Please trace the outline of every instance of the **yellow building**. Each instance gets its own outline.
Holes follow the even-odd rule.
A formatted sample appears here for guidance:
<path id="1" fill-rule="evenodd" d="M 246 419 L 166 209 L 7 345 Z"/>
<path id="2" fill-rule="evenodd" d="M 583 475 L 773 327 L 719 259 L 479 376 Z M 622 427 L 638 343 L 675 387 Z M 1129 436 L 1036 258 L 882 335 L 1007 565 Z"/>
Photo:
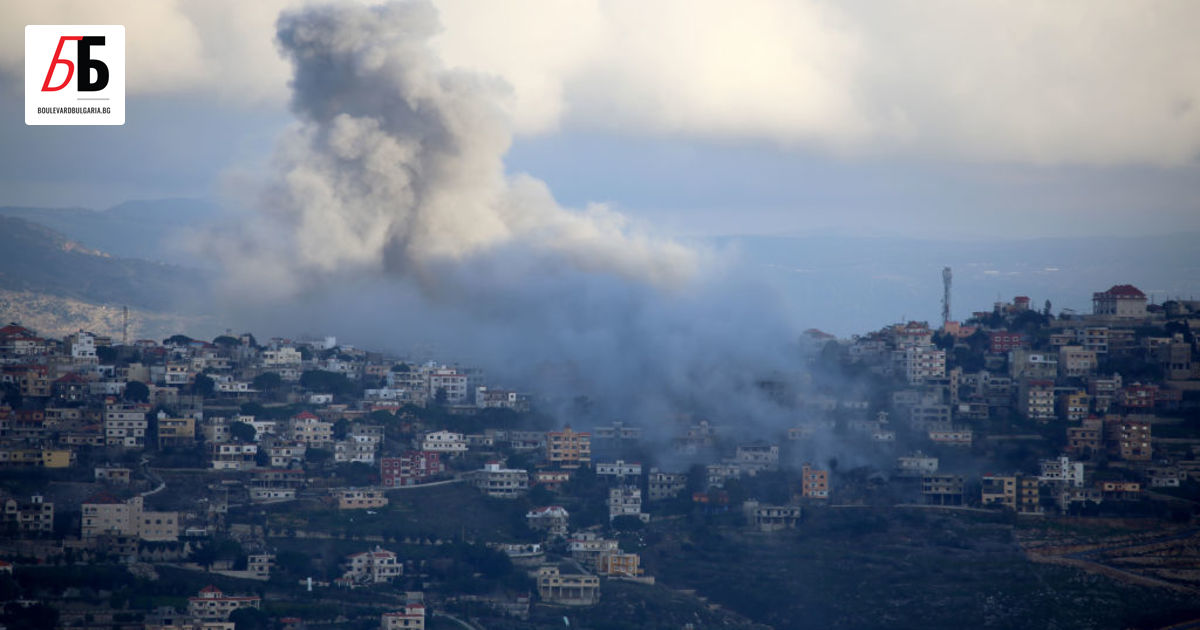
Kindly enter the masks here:
<path id="1" fill-rule="evenodd" d="M 600 560 L 598 572 L 603 575 L 621 577 L 639 577 L 643 572 L 640 568 L 640 558 L 639 554 L 633 553 L 611 553 L 600 556 Z"/>
<path id="2" fill-rule="evenodd" d="M 575 432 L 568 426 L 561 431 L 547 432 L 547 446 L 548 458 L 551 464 L 564 468 L 577 468 L 583 465 L 589 465 L 591 461 L 591 434 L 586 432 Z"/>

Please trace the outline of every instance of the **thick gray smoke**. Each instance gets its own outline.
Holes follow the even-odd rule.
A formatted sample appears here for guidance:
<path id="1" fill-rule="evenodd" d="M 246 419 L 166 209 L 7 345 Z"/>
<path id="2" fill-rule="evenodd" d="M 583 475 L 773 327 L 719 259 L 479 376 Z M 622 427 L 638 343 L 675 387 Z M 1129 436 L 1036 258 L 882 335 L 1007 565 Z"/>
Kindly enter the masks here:
<path id="1" fill-rule="evenodd" d="M 299 122 L 280 145 L 274 171 L 240 240 L 227 240 L 223 258 L 237 296 L 271 302 L 305 296 L 311 300 L 291 312 L 304 315 L 290 326 L 351 331 L 397 348 L 427 340 L 488 368 L 488 379 L 500 384 L 589 396 L 603 406 L 598 416 L 655 426 L 680 413 L 696 413 L 724 423 L 779 429 L 798 420 L 769 400 L 758 383 L 765 378 L 794 377 L 800 368 L 794 330 L 769 292 L 747 287 L 725 258 L 634 230 L 622 216 L 599 206 L 580 211 L 561 208 L 540 180 L 505 174 L 503 159 L 512 135 L 500 106 L 506 87 L 493 79 L 444 68 L 427 43 L 438 27 L 436 13 L 423 2 L 375 7 L 326 7 L 285 14 L 278 22 L 278 41 L 294 68 L 292 107 Z"/>
<path id="2" fill-rule="evenodd" d="M 265 287 L 286 294 L 303 288 L 313 277 L 350 270 L 405 275 L 437 288 L 443 280 L 429 275 L 431 265 L 454 264 L 499 247 L 518 247 L 575 269 L 613 274 L 666 287 L 685 281 L 696 265 L 696 254 L 676 244 L 641 236 L 627 229 L 622 217 L 599 206 L 579 212 L 560 209 L 542 183 L 530 177 L 506 177 L 502 160 L 511 142 L 511 130 L 498 105 L 508 92 L 497 80 L 444 68 L 427 44 L 438 28 L 436 12 L 424 2 L 378 7 L 326 7 L 285 14 L 278 22 L 278 42 L 294 68 L 292 108 L 300 123 L 283 142 L 277 156 L 278 174 L 260 205 L 269 211 L 260 227 L 275 236 L 266 247 L 258 240 L 249 275 L 241 276 L 257 294 Z"/>

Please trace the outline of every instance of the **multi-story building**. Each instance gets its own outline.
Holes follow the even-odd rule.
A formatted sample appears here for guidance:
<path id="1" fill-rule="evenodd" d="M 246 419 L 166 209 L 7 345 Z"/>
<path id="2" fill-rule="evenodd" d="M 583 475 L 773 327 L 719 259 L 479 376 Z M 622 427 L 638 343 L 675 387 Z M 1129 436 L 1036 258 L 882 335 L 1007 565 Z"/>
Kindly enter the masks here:
<path id="1" fill-rule="evenodd" d="M 376 584 L 388 582 L 403 574 L 403 564 L 399 562 L 396 553 L 377 547 L 373 551 L 361 552 L 348 556 L 345 564 L 346 571 L 341 579 L 341 583 L 349 585 Z"/>
<path id="2" fill-rule="evenodd" d="M 1146 316 L 1147 295 L 1132 285 L 1115 285 L 1106 291 L 1093 293 L 1093 315 L 1121 318 L 1142 318 Z"/>
<path id="3" fill-rule="evenodd" d="M 1108 446 L 1109 453 L 1126 461 L 1149 461 L 1152 457 L 1151 424 L 1148 417 L 1128 416 L 1108 416 L 1104 419 L 1105 437 Z"/>
<path id="4" fill-rule="evenodd" d="M 622 479 L 626 477 L 640 477 L 642 470 L 641 464 L 636 462 L 628 463 L 623 460 L 617 460 L 614 462 L 597 462 L 595 466 L 596 474 L 602 477 L 612 477 L 618 479 Z"/>
<path id="5" fill-rule="evenodd" d="M 563 468 L 571 469 L 589 465 L 591 461 L 591 434 L 586 432 L 575 432 L 568 426 L 561 431 L 553 431 L 546 434 L 548 458 L 551 464 Z"/>
<path id="6" fill-rule="evenodd" d="M 965 483 L 965 479 L 962 475 L 946 474 L 935 474 L 922 477 L 922 494 L 926 503 L 930 505 L 961 505 L 963 501 L 963 495 Z"/>
<path id="7" fill-rule="evenodd" d="M 232 612 L 241 608 L 260 608 L 261 598 L 257 596 L 250 596 L 242 595 L 234 596 L 226 595 L 215 586 L 210 585 L 202 589 L 197 596 L 188 598 L 188 615 L 198 618 L 226 620 Z"/>
<path id="8" fill-rule="evenodd" d="M 1068 427 L 1067 432 L 1067 440 L 1066 451 L 1070 454 L 1080 456 L 1088 456 L 1092 454 L 1101 452 L 1103 445 L 1103 420 L 1099 418 L 1086 418 L 1081 421 L 1081 427 Z"/>
<path id="9" fill-rule="evenodd" d="M 1022 514 L 1032 514 L 1041 513 L 1038 478 L 1021 475 L 1002 475 L 986 474 L 982 476 L 981 502 L 984 506 L 995 505 L 1002 506 Z"/>
<path id="10" fill-rule="evenodd" d="M 600 600 L 600 585 L 598 577 L 582 573 L 565 573 L 557 566 L 544 566 L 537 571 L 537 581 L 539 596 L 545 602 L 562 605 L 594 605 Z"/>
<path id="11" fill-rule="evenodd" d="M 333 442 L 332 423 L 322 420 L 311 412 L 304 411 L 290 418 L 289 425 L 289 432 L 292 440 L 303 443 L 310 447 L 323 448 Z"/>
<path id="12" fill-rule="evenodd" d="M 532 530 L 545 531 L 552 535 L 565 536 L 568 530 L 569 520 L 569 513 L 564 507 L 552 505 L 535 508 L 526 514 L 527 523 Z"/>
<path id="13" fill-rule="evenodd" d="M 973 430 L 967 427 L 947 425 L 949 426 L 939 427 L 929 429 L 927 434 L 931 442 L 943 445 L 967 448 L 973 445 Z"/>
<path id="14" fill-rule="evenodd" d="M 1054 353 L 1022 349 L 1017 349 L 1009 352 L 1009 376 L 1015 380 L 1026 379 L 1037 379 L 1054 380 L 1058 375 L 1058 356 Z"/>
<path id="15" fill-rule="evenodd" d="M 1053 380 L 1027 379 L 1022 381 L 1019 387 L 1017 397 L 1017 407 L 1019 412 L 1028 419 L 1045 422 L 1055 419 L 1055 399 L 1054 384 Z"/>
<path id="16" fill-rule="evenodd" d="M 666 473 L 654 468 L 648 474 L 647 495 L 648 501 L 659 501 L 676 497 L 687 487 L 688 479 L 687 474 Z"/>
<path id="17" fill-rule="evenodd" d="M 640 556 L 636 553 L 611 553 L 600 556 L 598 570 L 599 574 L 612 577 L 639 577 L 643 572 L 640 566 Z"/>
<path id="18" fill-rule="evenodd" d="M 382 491 L 376 490 L 350 488 L 350 489 L 341 490 L 337 492 L 338 507 L 340 510 L 357 509 L 367 509 L 383 507 L 388 505 L 388 499 Z"/>
<path id="19" fill-rule="evenodd" d="M 754 475 L 761 471 L 778 469 L 779 460 L 779 445 L 759 441 L 740 444 L 736 447 L 734 460 L 744 474 Z"/>
<path id="20" fill-rule="evenodd" d="M 82 503 L 81 532 L 83 538 L 92 538 L 103 535 L 125 536 L 134 537 L 149 541 L 178 541 L 179 521 L 177 512 L 144 511 L 142 497 L 136 496 L 124 501 L 102 491 Z"/>
<path id="21" fill-rule="evenodd" d="M 503 467 L 500 461 L 490 461 L 485 464 L 484 468 L 473 472 L 472 481 L 477 488 L 490 497 L 506 499 L 515 499 L 525 495 L 529 488 L 529 478 L 528 471 L 523 469 L 511 469 Z"/>
<path id="22" fill-rule="evenodd" d="M 996 354 L 1006 354 L 1013 350 L 1024 348 L 1028 348 L 1029 344 L 1027 336 L 1021 333 L 1002 330 L 1000 331 L 994 331 L 989 334 L 989 352 Z"/>
<path id="23" fill-rule="evenodd" d="M 1091 397 L 1092 408 L 1094 413 L 1103 415 L 1109 412 L 1110 408 L 1115 402 L 1123 384 L 1121 375 L 1117 372 L 1107 377 L 1088 377 L 1088 392 Z"/>
<path id="24" fill-rule="evenodd" d="M 945 378 L 945 351 L 930 346 L 914 346 L 896 351 L 896 358 L 897 366 L 911 386 L 924 383 L 928 380 Z"/>
<path id="25" fill-rule="evenodd" d="M 1044 483 L 1057 483 L 1064 484 L 1074 487 L 1083 487 L 1085 469 L 1082 462 L 1073 462 L 1067 455 L 1056 458 L 1042 460 L 1040 464 L 1041 472 L 1037 479 Z"/>
<path id="26" fill-rule="evenodd" d="M 632 516 L 644 521 L 649 521 L 649 515 L 642 512 L 642 497 L 640 488 L 636 486 L 625 485 L 611 488 L 607 502 L 610 522 L 618 517 L 625 516 Z"/>
<path id="27" fill-rule="evenodd" d="M 922 477 L 926 475 L 933 474 L 937 472 L 939 465 L 939 458 L 926 455 L 920 452 L 917 452 L 912 454 L 899 457 L 897 460 L 897 476 L 902 477 Z"/>
<path id="28" fill-rule="evenodd" d="M 149 406 L 144 404 L 124 404 L 112 403 L 105 406 L 104 415 L 105 445 L 129 448 L 144 448 L 146 431 L 148 427 L 146 416 Z"/>
<path id="29" fill-rule="evenodd" d="M 468 451 L 468 444 L 463 434 L 444 430 L 425 433 L 420 440 L 420 449 L 429 452 L 447 453 L 451 455 L 464 453 Z"/>
<path id="30" fill-rule="evenodd" d="M 162 410 L 157 415 L 156 424 L 158 443 L 159 448 L 195 445 L 195 420 L 191 417 L 170 418 Z"/>
<path id="31" fill-rule="evenodd" d="M 429 385 L 428 394 L 430 400 L 445 400 L 446 403 L 454 405 L 467 403 L 469 389 L 468 384 L 469 376 L 453 368 L 438 368 L 428 372 L 428 381 Z"/>
<path id="32" fill-rule="evenodd" d="M 1090 416 L 1090 396 L 1083 390 L 1068 388 L 1056 393 L 1056 398 L 1058 417 L 1069 422 L 1078 422 Z"/>
<path id="33" fill-rule="evenodd" d="M 598 440 L 636 441 L 641 439 L 643 435 L 643 428 L 634 426 L 626 426 L 623 422 L 615 421 L 612 425 L 603 427 L 596 427 L 594 431 L 594 437 Z"/>
<path id="34" fill-rule="evenodd" d="M 418 603 L 408 603 L 399 610 L 385 613 L 381 616 L 380 630 L 425 630 L 425 605 Z"/>
<path id="35" fill-rule="evenodd" d="M 810 499 L 829 499 L 829 494 L 828 471 L 815 468 L 808 464 L 802 465 L 801 484 L 801 496 Z"/>
<path id="36" fill-rule="evenodd" d="M 22 533 L 49 533 L 53 532 L 54 512 L 54 503 L 46 502 L 42 495 L 33 495 L 29 502 L 21 502 L 12 497 L 2 501 L 3 511 L 3 522 L 5 529 Z"/>
<path id="37" fill-rule="evenodd" d="M 384 487 L 398 487 L 416 485 L 445 472 L 445 467 L 438 452 L 420 451 L 408 451 L 397 457 L 386 457 L 381 459 L 381 482 Z"/>
<path id="38" fill-rule="evenodd" d="M 1092 374 L 1098 366 L 1097 354 L 1095 350 L 1086 349 L 1078 345 L 1067 345 L 1059 348 L 1058 361 L 1059 376 L 1069 378 L 1083 377 Z"/>

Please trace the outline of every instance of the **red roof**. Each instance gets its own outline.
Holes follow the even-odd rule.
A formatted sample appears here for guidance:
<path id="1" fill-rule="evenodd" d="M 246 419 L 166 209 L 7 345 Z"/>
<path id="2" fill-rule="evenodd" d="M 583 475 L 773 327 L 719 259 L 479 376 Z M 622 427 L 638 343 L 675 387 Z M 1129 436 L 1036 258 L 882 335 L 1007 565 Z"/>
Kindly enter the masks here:
<path id="1" fill-rule="evenodd" d="M 310 419 L 320 419 L 316 415 L 309 411 L 303 411 L 292 417 L 295 419 L 301 419 L 305 420 Z"/>
<path id="2" fill-rule="evenodd" d="M 83 502 L 85 504 L 120 504 L 124 502 L 111 494 L 107 492 L 99 492 Z"/>
<path id="3" fill-rule="evenodd" d="M 1139 298 L 1144 298 L 1146 297 L 1144 293 L 1132 285 L 1126 284 L 1122 285 L 1114 285 L 1107 291 L 1103 295 L 1118 297 Z"/>
<path id="4" fill-rule="evenodd" d="M 201 589 L 200 593 L 215 593 L 219 594 L 223 592 L 218 588 L 213 585 L 209 585 Z"/>

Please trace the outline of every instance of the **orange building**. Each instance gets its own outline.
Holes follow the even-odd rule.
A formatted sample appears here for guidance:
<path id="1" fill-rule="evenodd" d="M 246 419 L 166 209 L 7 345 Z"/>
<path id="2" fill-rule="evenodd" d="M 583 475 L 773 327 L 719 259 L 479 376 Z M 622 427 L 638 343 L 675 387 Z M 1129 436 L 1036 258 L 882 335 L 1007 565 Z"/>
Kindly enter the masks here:
<path id="1" fill-rule="evenodd" d="M 828 499 L 829 495 L 828 472 L 824 470 L 813 468 L 808 463 L 802 466 L 802 490 L 801 495 L 805 498 Z"/>
<path id="2" fill-rule="evenodd" d="M 591 461 L 591 446 L 590 442 L 591 434 L 586 432 L 575 432 L 568 426 L 561 431 L 547 433 L 547 446 L 548 458 L 551 464 L 564 468 L 577 468 L 582 465 L 589 465 Z"/>

